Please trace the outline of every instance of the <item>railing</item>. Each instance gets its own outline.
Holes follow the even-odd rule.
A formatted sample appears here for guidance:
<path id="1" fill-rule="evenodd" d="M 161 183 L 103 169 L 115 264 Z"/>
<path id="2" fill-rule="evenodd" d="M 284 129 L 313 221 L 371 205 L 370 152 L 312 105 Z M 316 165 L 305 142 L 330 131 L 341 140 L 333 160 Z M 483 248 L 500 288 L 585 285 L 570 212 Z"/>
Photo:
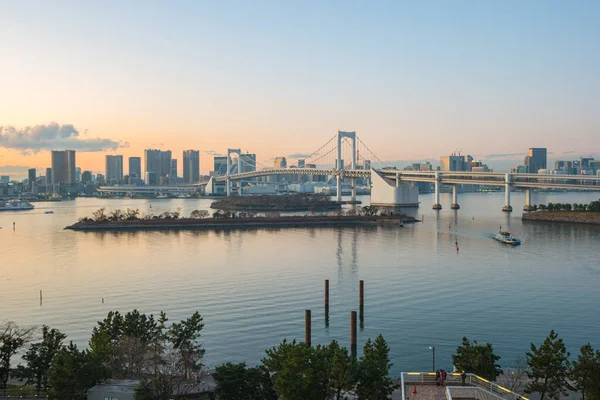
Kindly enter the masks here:
<path id="1" fill-rule="evenodd" d="M 0 399 L 49 399 L 48 393 L 44 391 L 40 391 L 40 395 L 36 393 L 35 389 L 29 388 L 18 388 L 0 389 Z"/>
<path id="2" fill-rule="evenodd" d="M 473 389 L 479 389 L 488 394 L 500 399 L 521 400 L 529 400 L 529 399 L 506 388 L 469 372 L 466 376 L 465 383 Z M 405 384 L 432 384 L 436 383 L 436 374 L 432 372 L 404 372 L 401 374 L 402 396 L 402 400 L 406 400 L 405 393 Z M 462 385 L 462 379 L 461 374 L 455 373 L 448 373 L 446 381 L 446 397 L 451 400 L 453 395 L 447 389 L 452 389 L 467 388 Z"/>

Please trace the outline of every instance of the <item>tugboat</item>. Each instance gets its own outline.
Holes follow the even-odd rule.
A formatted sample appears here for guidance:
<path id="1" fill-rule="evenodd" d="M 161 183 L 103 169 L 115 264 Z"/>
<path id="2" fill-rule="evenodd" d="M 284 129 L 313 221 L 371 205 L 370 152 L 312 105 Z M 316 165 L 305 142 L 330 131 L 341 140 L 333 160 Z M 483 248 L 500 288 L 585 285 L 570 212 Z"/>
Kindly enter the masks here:
<path id="1" fill-rule="evenodd" d="M 498 233 L 493 237 L 494 239 L 501 242 L 505 244 L 514 245 L 512 246 L 520 245 L 521 243 L 520 239 L 517 238 L 513 236 L 510 232 L 506 231 L 502 231 L 501 226 L 500 229 Z"/>

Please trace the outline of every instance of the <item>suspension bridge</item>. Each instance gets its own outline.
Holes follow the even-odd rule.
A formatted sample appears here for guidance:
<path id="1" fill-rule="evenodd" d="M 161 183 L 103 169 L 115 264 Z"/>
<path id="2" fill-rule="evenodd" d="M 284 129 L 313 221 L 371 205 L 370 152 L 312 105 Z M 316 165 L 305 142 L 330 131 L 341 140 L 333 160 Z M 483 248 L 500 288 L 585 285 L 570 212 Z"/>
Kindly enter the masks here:
<path id="1" fill-rule="evenodd" d="M 270 167 L 246 158 L 239 148 L 228 148 L 226 160 L 226 171 L 220 171 L 207 182 L 194 185 L 185 185 L 161 187 L 142 187 L 112 186 L 99 188 L 99 192 L 116 193 L 179 193 L 196 191 L 199 186 L 225 183 L 225 192 L 228 197 L 234 193 L 234 182 L 237 189 L 237 195 L 242 195 L 242 182 L 260 177 L 293 175 L 326 176 L 336 181 L 336 201 L 342 201 L 342 182 L 349 180 L 352 192 L 351 201 L 356 202 L 356 183 L 359 178 L 369 179 L 371 188 L 371 205 L 380 206 L 419 206 L 417 182 L 429 182 L 434 186 L 432 209 L 441 209 L 440 198 L 440 186 L 444 185 L 452 187 L 452 209 L 459 209 L 457 185 L 471 185 L 505 187 L 505 203 L 501 210 L 511 212 L 510 195 L 513 188 L 524 189 L 526 194 L 525 212 L 532 209 L 532 189 L 600 190 L 600 176 L 576 175 L 513 174 L 507 173 L 451 171 L 403 171 L 385 165 L 354 132 L 338 131 L 327 142 L 305 157 L 301 165 L 289 167 Z"/>

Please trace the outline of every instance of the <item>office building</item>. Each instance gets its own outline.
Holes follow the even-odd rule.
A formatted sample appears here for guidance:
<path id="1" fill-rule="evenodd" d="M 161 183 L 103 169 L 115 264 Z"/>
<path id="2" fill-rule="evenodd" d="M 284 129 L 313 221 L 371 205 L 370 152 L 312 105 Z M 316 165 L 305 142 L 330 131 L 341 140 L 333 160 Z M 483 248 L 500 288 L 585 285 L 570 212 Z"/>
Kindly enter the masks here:
<path id="1" fill-rule="evenodd" d="M 529 148 L 528 154 L 525 158 L 524 163 L 527 169 L 527 173 L 537 173 L 541 169 L 547 169 L 547 148 Z"/>
<path id="2" fill-rule="evenodd" d="M 470 166 L 470 161 L 472 161 L 472 156 L 465 156 L 453 154 L 449 156 L 440 157 L 440 171 L 468 171 Z"/>
<path id="3" fill-rule="evenodd" d="M 129 167 L 128 172 L 129 177 L 132 178 L 141 178 L 141 158 L 139 157 L 129 157 L 128 162 Z"/>
<path id="4" fill-rule="evenodd" d="M 171 151 L 163 151 L 155 149 L 146 149 L 144 153 L 145 157 L 144 164 L 144 177 L 148 178 L 148 173 L 151 173 L 150 177 L 152 177 L 154 184 L 158 183 L 161 177 L 167 177 L 171 172 Z M 146 179 L 146 183 L 149 184 L 148 180 Z"/>
<path id="5" fill-rule="evenodd" d="M 560 161 L 555 161 L 554 169 L 565 174 L 572 174 L 574 173 L 573 162 L 571 161 L 566 161 L 558 160 Z"/>
<path id="6" fill-rule="evenodd" d="M 92 181 L 92 172 L 90 171 L 84 171 L 82 174 L 82 183 L 91 183 Z"/>
<path id="7" fill-rule="evenodd" d="M 168 151 L 161 151 L 160 154 L 160 177 L 168 177 L 171 172 L 171 162 L 172 154 L 170 150 L 166 150 Z"/>
<path id="8" fill-rule="evenodd" d="M 171 159 L 170 162 L 170 166 L 169 177 L 174 178 L 178 176 L 177 169 L 177 159 Z"/>
<path id="9" fill-rule="evenodd" d="M 75 177 L 76 182 L 80 182 L 81 180 L 81 169 L 80 167 L 76 167 L 75 172 L 76 170 Z"/>
<path id="10" fill-rule="evenodd" d="M 76 179 L 76 152 L 73 150 L 58 151 L 54 150 L 51 152 L 52 174 L 52 184 L 71 183 L 75 183 Z"/>
<path id="11" fill-rule="evenodd" d="M 52 184 L 52 168 L 46 168 L 46 184 Z"/>
<path id="12" fill-rule="evenodd" d="M 274 161 L 274 168 L 287 168 L 287 162 L 286 157 L 276 157 Z"/>
<path id="13" fill-rule="evenodd" d="M 123 180 L 123 155 L 105 155 L 106 162 L 105 175 L 107 183 L 111 183 L 116 184 Z"/>
<path id="14" fill-rule="evenodd" d="M 183 179 L 184 183 L 191 184 L 200 182 L 200 152 L 197 150 L 183 150 Z"/>
<path id="15" fill-rule="evenodd" d="M 227 174 L 227 157 L 225 156 L 217 156 L 215 157 L 214 158 L 214 167 L 213 171 L 215 176 L 222 176 Z"/>
<path id="16" fill-rule="evenodd" d="M 298 159 L 298 164 L 297 162 L 298 168 L 305 168 L 306 163 L 305 159 Z"/>
<path id="17" fill-rule="evenodd" d="M 2 176 L 0 176 L 0 183 L 4 184 L 8 184 L 10 181 L 10 176 L 4 175 Z"/>
<path id="18" fill-rule="evenodd" d="M 30 192 L 33 192 L 33 187 L 35 186 L 36 182 L 36 169 L 34 168 L 28 170 L 28 187 Z"/>
<path id="19" fill-rule="evenodd" d="M 241 154 L 240 156 L 242 164 L 242 169 L 241 167 L 242 172 L 252 172 L 256 171 L 256 154 L 253 154 L 247 153 L 245 154 Z"/>

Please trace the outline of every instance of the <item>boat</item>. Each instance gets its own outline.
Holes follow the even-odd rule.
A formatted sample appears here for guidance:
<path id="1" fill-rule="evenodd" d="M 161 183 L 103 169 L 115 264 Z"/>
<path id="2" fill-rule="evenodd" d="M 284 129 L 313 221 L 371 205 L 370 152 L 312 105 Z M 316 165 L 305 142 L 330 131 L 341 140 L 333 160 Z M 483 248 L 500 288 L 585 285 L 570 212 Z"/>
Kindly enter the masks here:
<path id="1" fill-rule="evenodd" d="M 11 200 L 7 201 L 0 201 L 0 211 L 19 211 L 30 210 L 34 209 L 35 206 L 30 203 L 26 201 L 20 200 Z"/>
<path id="2" fill-rule="evenodd" d="M 513 236 L 510 232 L 506 231 L 502 231 L 501 227 L 499 231 L 493 238 L 495 238 L 494 239 L 503 243 L 515 246 L 521 244 L 521 242 L 519 238 Z"/>
<path id="3" fill-rule="evenodd" d="M 160 194 L 156 196 L 156 199 L 167 199 L 170 197 L 166 194 Z"/>
<path id="4" fill-rule="evenodd" d="M 54 214 L 54 211 L 50 210 L 51 211 L 45 211 L 44 214 Z"/>

